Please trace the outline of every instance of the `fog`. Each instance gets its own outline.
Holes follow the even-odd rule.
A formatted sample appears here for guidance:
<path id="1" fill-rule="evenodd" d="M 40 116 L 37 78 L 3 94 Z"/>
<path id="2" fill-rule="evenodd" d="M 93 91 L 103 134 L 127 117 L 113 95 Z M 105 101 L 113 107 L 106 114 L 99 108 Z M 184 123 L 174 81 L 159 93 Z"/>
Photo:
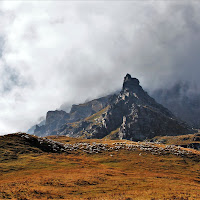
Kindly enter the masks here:
<path id="1" fill-rule="evenodd" d="M 195 86 L 195 92 L 199 93 L 200 55 L 200 4 L 196 1 L 116 1 L 41 1 L 0 1 L 0 8 L 0 110 L 0 134 L 26 130 L 37 122 L 41 116 L 45 116 L 47 111 L 65 107 L 69 109 L 71 104 L 76 104 L 114 92 L 122 87 L 123 77 L 128 73 L 139 79 L 142 86 L 150 92 L 160 88 L 169 88 L 179 81 Z"/>

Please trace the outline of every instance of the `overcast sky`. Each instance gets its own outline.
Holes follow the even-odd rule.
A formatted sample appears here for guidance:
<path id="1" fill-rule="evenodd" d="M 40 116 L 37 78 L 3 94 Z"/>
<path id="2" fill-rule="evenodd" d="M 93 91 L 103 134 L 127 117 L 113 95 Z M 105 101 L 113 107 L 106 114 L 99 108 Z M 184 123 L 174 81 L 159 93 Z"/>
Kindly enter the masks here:
<path id="1" fill-rule="evenodd" d="M 107 94 L 121 88 L 124 75 L 128 73 L 140 80 L 142 86 L 150 91 L 158 88 L 169 87 L 179 80 L 191 82 L 199 87 L 200 61 L 200 2 L 196 1 L 125 1 L 42 1 L 0 1 L 0 130 L 0 134 L 21 131 L 25 131 L 38 121 L 41 116 L 45 116 L 47 111 L 57 109 L 64 103 L 70 104 L 77 103 Z"/>

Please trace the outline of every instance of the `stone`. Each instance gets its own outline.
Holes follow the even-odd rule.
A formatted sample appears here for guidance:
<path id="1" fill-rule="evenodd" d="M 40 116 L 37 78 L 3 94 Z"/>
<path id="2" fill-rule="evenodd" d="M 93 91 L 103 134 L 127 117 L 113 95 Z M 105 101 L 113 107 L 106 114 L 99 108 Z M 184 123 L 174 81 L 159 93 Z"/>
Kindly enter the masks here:
<path id="1" fill-rule="evenodd" d="M 41 133 L 44 135 L 53 135 L 51 134 L 66 135 L 72 137 L 99 138 L 103 138 L 109 136 L 112 138 L 125 139 L 137 141 L 148 139 L 150 139 L 156 136 L 173 135 L 179 135 L 192 133 L 196 132 L 192 128 L 185 123 L 179 120 L 165 107 L 158 103 L 143 90 L 138 79 L 136 78 L 132 78 L 130 74 L 127 74 L 124 78 L 123 86 L 120 93 L 104 97 L 82 104 L 72 106 L 70 113 L 67 113 L 63 111 L 51 111 L 47 113 L 45 126 L 37 126 L 35 131 L 37 134 Z M 102 113 L 96 116 L 99 116 L 92 120 L 88 120 L 88 117 L 97 112 Z"/>
<path id="2" fill-rule="evenodd" d="M 135 78 L 132 78 L 130 74 L 127 74 L 124 79 L 123 87 L 120 93 L 117 97 L 111 104 L 109 110 L 105 114 L 100 125 L 88 131 L 90 133 L 90 138 L 100 138 L 104 137 L 109 134 L 113 131 L 119 129 L 118 138 L 122 139 L 137 140 L 144 140 L 148 138 L 152 138 L 156 136 L 163 135 L 175 135 L 186 134 L 194 132 L 188 125 L 183 122 L 179 121 L 171 112 L 160 104 L 159 104 L 145 92 L 139 83 L 139 80 Z"/>
<path id="3" fill-rule="evenodd" d="M 59 134 L 67 134 L 71 135 L 80 131 L 84 128 L 85 128 L 85 123 L 80 123 L 80 127 L 74 128 L 67 124 L 75 122 L 82 121 L 86 118 L 99 111 L 106 107 L 109 103 L 112 95 L 108 95 L 108 96 L 103 97 L 87 102 L 83 104 L 76 105 L 72 105 L 72 107 L 70 113 L 66 113 L 66 112 L 62 110 L 48 111 L 46 115 L 45 125 L 39 125 L 41 126 L 36 125 L 35 127 L 34 134 L 39 136 L 43 136 Z M 87 126 L 90 123 L 86 122 Z"/>

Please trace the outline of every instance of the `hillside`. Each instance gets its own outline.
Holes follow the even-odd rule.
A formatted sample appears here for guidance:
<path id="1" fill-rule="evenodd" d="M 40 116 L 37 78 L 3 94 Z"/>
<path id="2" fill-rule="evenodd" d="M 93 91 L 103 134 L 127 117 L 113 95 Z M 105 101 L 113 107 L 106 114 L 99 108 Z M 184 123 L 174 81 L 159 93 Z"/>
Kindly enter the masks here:
<path id="1" fill-rule="evenodd" d="M 167 135 L 170 136 L 186 134 L 195 132 L 195 130 L 184 122 L 178 119 L 166 108 L 157 102 L 144 91 L 138 79 L 132 78 L 130 74 L 127 74 L 124 78 L 122 89 L 120 93 L 104 97 L 82 104 L 72 106 L 70 113 L 66 113 L 65 111 L 51 111 L 47 112 L 46 121 L 45 125 L 36 127 L 34 134 L 43 136 L 54 135 L 64 135 L 72 137 L 91 138 L 103 138 L 105 137 L 111 139 L 126 139 L 136 141 L 140 141 L 158 136 L 163 136 Z"/>
<path id="2" fill-rule="evenodd" d="M 155 90 L 153 91 L 149 91 L 150 95 L 159 103 L 166 107 L 168 109 L 179 119 L 184 121 L 193 127 L 198 129 L 200 125 L 200 117 L 199 119 L 200 113 L 199 109 L 200 107 L 200 95 L 194 92 L 195 87 L 188 84 L 189 83 L 178 82 L 170 88 L 164 89 L 165 88 Z M 84 120 L 85 116 L 90 116 L 103 109 L 108 105 L 108 97 L 103 97 L 98 99 L 90 101 L 86 103 L 77 105 L 73 105 L 71 109 L 72 117 L 75 123 L 79 121 Z M 43 128 L 38 128 L 35 134 L 41 136 L 46 134 Z M 36 129 L 36 125 L 34 125 L 26 132 L 30 134 L 34 134 L 34 130 Z M 39 127 L 45 125 L 45 120 L 38 124 Z M 57 132 L 54 128 L 54 130 L 49 129 L 52 131 L 51 134 L 56 134 Z M 113 135 L 114 139 L 117 136 L 112 133 L 109 137 Z M 57 131 L 61 134 L 66 134 L 61 131 Z M 74 130 L 70 130 L 67 134 L 71 135 L 69 134 Z M 109 98 L 113 96 L 114 95 L 110 95 Z M 91 104 L 94 109 L 92 110 Z M 52 114 L 57 112 L 53 111 Z M 116 92 L 116 96 L 117 94 L 120 92 Z M 89 113 L 87 110 L 89 107 Z M 76 117 L 79 115 L 80 118 Z M 80 110 L 82 114 L 78 115 L 80 114 Z M 59 128 L 59 123 L 57 123 Z M 64 121 L 64 125 L 66 125 L 65 123 Z"/>
<path id="3" fill-rule="evenodd" d="M 142 140 L 159 136 L 169 135 L 169 136 L 186 134 L 196 132 L 192 128 L 185 123 L 177 119 L 169 110 L 158 103 L 143 90 L 139 83 L 139 80 L 131 77 L 131 75 L 127 74 L 124 79 L 123 86 L 121 92 L 113 97 L 108 106 L 103 110 L 97 113 L 90 117 L 93 121 L 88 122 L 88 118 L 76 123 L 75 129 L 72 124 L 68 124 L 55 131 L 53 134 L 61 134 L 68 135 L 72 137 L 76 137 L 78 136 L 88 138 L 102 138 L 106 137 L 110 138 L 127 139 L 135 141 Z"/>
<path id="4" fill-rule="evenodd" d="M 69 125 L 72 123 L 81 121 L 105 108 L 110 102 L 110 98 L 111 100 L 113 95 L 109 95 L 104 97 L 103 97 L 89 101 L 85 103 L 76 105 L 72 105 L 71 109 L 72 110 L 68 113 L 62 110 L 48 111 L 46 115 L 46 117 L 45 124 L 40 125 L 42 124 L 35 125 L 34 132 L 35 135 L 42 136 L 46 136 L 54 134 L 63 126 L 69 124 Z"/>
<path id="5" fill-rule="evenodd" d="M 200 150 L 200 130 L 198 133 L 194 134 L 183 135 L 177 136 L 158 136 L 150 140 L 151 141 L 160 143 L 170 145 L 175 145 L 187 148 L 191 148 L 195 149 Z"/>
<path id="6" fill-rule="evenodd" d="M 64 136 L 50 136 L 47 138 L 38 138 L 38 137 L 19 133 L 21 134 L 13 134 L 0 137 L 0 157 L 1 161 L 0 170 L 0 199 L 101 199 L 124 199 L 128 200 L 135 199 L 177 199 L 181 200 L 192 199 L 200 199 L 199 189 L 200 185 L 199 167 L 200 161 L 200 152 L 195 150 L 161 144 L 145 142 L 133 142 L 125 140 L 121 141 L 100 139 L 85 139 L 71 138 Z"/>

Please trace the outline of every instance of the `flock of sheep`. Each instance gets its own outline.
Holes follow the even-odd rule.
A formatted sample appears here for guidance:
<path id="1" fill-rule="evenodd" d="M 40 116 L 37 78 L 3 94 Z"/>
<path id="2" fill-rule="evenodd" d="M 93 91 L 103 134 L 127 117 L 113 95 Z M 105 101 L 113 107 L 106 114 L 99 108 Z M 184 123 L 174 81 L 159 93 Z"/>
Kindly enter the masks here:
<path id="1" fill-rule="evenodd" d="M 52 152 L 70 152 L 81 151 L 85 153 L 92 154 L 96 154 L 104 152 L 117 152 L 121 150 L 134 151 L 139 151 L 139 155 L 142 155 L 142 152 L 148 152 L 154 155 L 163 155 L 172 154 L 177 156 L 186 157 L 191 157 L 197 155 L 190 149 L 185 149 L 181 147 L 173 145 L 161 145 L 156 143 L 150 142 L 117 142 L 107 145 L 109 144 L 100 143 L 92 142 L 94 143 L 80 142 L 72 144 L 67 143 L 67 144 L 62 143 L 49 139 L 40 137 L 36 137 L 40 145 L 48 145 L 52 150 Z M 31 136 L 26 134 L 22 134 L 22 138 L 23 137 L 27 139 L 31 137 L 33 136 Z"/>
<path id="2" fill-rule="evenodd" d="M 64 146 L 66 151 L 74 151 L 81 150 L 86 153 L 91 154 L 97 153 L 101 153 L 105 151 L 110 152 L 116 151 L 117 152 L 121 150 L 135 151 L 137 150 L 141 151 L 139 155 L 141 155 L 141 152 L 150 152 L 151 154 L 158 155 L 162 155 L 171 154 L 184 157 L 185 156 L 192 155 L 193 153 L 192 151 L 187 149 L 187 150 L 182 148 L 178 146 L 178 147 L 174 145 L 167 145 L 163 147 L 162 147 L 158 144 L 156 144 L 148 142 L 138 142 L 134 143 L 118 142 L 114 143 L 111 145 L 100 143 L 95 143 L 95 142 L 91 144 L 89 143 L 76 143 L 72 145 L 73 144 L 65 144 Z"/>

